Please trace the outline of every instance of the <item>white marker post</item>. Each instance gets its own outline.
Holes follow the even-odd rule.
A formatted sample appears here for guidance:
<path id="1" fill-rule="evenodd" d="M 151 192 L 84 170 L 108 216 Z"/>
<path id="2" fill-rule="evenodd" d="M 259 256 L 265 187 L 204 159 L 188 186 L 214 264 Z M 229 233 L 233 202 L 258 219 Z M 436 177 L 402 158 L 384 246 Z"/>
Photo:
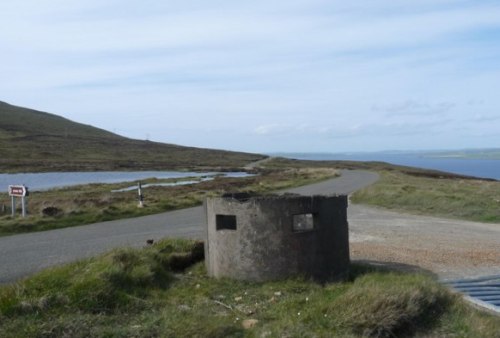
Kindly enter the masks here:
<path id="1" fill-rule="evenodd" d="M 11 216 L 14 217 L 15 217 L 15 210 L 16 204 L 15 202 L 16 200 L 15 196 L 11 196 Z"/>
<path id="2" fill-rule="evenodd" d="M 26 205 L 26 198 L 29 194 L 28 188 L 26 186 L 22 185 L 9 185 L 8 190 L 9 190 L 9 194 L 11 197 L 12 213 L 12 217 L 16 216 L 15 215 L 15 209 L 16 205 L 15 200 L 16 202 L 16 197 L 21 197 L 22 199 L 22 217 L 26 217 L 27 212 Z"/>
<path id="3" fill-rule="evenodd" d="M 145 207 L 144 206 L 144 197 L 142 193 L 142 186 L 140 181 L 138 184 L 138 195 L 139 203 L 138 207 L 141 208 Z"/>

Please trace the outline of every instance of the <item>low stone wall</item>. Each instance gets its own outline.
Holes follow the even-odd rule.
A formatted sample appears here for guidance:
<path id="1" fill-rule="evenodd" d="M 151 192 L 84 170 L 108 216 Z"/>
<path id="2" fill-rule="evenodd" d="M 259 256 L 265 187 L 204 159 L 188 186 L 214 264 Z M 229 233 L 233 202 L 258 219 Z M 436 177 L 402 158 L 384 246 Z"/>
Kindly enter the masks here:
<path id="1" fill-rule="evenodd" d="M 210 198 L 205 201 L 207 221 L 205 248 L 205 257 L 208 274 L 215 277 L 228 277 L 242 280 L 259 281 L 280 279 L 295 276 L 303 276 L 321 281 L 338 280 L 346 276 L 349 266 L 349 252 L 347 210 L 347 196 L 316 196 L 308 197 L 297 195 L 269 196 L 252 197 L 240 195 L 219 198 Z"/>

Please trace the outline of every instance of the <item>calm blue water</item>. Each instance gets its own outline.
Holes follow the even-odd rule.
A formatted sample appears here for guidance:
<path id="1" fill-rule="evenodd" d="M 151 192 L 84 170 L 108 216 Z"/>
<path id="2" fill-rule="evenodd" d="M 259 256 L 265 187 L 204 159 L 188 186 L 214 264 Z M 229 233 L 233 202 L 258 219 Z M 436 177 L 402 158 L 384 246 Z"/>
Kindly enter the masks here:
<path id="1" fill-rule="evenodd" d="M 144 188 L 153 187 L 169 187 L 186 185 L 197 184 L 203 182 L 210 181 L 214 179 L 213 175 L 212 177 L 204 177 L 199 180 L 183 180 L 175 182 L 165 183 L 160 183 L 142 184 L 141 186 L 144 190 Z M 136 190 L 138 189 L 138 184 L 133 184 L 135 185 L 131 186 L 125 188 L 113 190 L 110 192 L 122 192 Z"/>
<path id="2" fill-rule="evenodd" d="M 75 172 L 39 173 L 0 174 L 0 192 L 6 192 L 9 185 L 18 185 L 23 184 L 30 188 L 31 191 L 44 190 L 53 188 L 95 183 L 116 183 L 134 181 L 150 178 L 166 179 L 171 178 L 214 176 L 219 173 L 209 172 L 202 173 L 196 172 L 155 171 L 142 171 L 140 172 Z M 243 177 L 249 175 L 244 172 L 231 172 L 222 174 L 227 177 Z"/>
<path id="3" fill-rule="evenodd" d="M 330 154 L 308 153 L 304 154 L 280 154 L 280 156 L 299 159 L 312 160 L 343 160 L 366 161 L 381 161 L 401 165 L 422 168 L 432 169 L 466 175 L 485 178 L 491 178 L 500 180 L 500 160 L 463 159 L 457 158 L 436 158 L 428 157 L 417 154 L 398 154 L 376 153 Z"/>

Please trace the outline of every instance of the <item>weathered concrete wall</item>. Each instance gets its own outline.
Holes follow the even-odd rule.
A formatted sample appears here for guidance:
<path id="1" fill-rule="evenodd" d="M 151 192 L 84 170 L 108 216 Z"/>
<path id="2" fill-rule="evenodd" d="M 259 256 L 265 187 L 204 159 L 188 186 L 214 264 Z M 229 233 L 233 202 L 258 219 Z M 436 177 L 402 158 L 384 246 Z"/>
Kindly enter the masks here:
<path id="1" fill-rule="evenodd" d="M 243 199 L 228 197 L 207 199 L 205 203 L 207 219 L 207 239 L 205 243 L 205 254 L 208 274 L 215 277 L 228 277 L 245 280 L 257 281 L 272 280 L 301 275 L 323 281 L 341 279 L 346 275 L 349 265 L 349 256 L 347 210 L 347 196 L 319 196 L 307 197 L 296 195 L 286 196 L 268 196 Z M 304 224 L 311 221 L 312 230 L 304 230 Z"/>

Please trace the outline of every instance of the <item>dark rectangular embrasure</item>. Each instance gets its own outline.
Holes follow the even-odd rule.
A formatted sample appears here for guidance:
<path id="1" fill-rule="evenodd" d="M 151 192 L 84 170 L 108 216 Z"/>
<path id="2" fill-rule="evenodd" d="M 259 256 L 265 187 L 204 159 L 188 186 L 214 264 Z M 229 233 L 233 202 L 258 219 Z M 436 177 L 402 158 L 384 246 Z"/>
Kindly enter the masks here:
<path id="1" fill-rule="evenodd" d="M 216 230 L 235 230 L 237 229 L 237 225 L 236 216 L 234 215 L 216 215 Z"/>

